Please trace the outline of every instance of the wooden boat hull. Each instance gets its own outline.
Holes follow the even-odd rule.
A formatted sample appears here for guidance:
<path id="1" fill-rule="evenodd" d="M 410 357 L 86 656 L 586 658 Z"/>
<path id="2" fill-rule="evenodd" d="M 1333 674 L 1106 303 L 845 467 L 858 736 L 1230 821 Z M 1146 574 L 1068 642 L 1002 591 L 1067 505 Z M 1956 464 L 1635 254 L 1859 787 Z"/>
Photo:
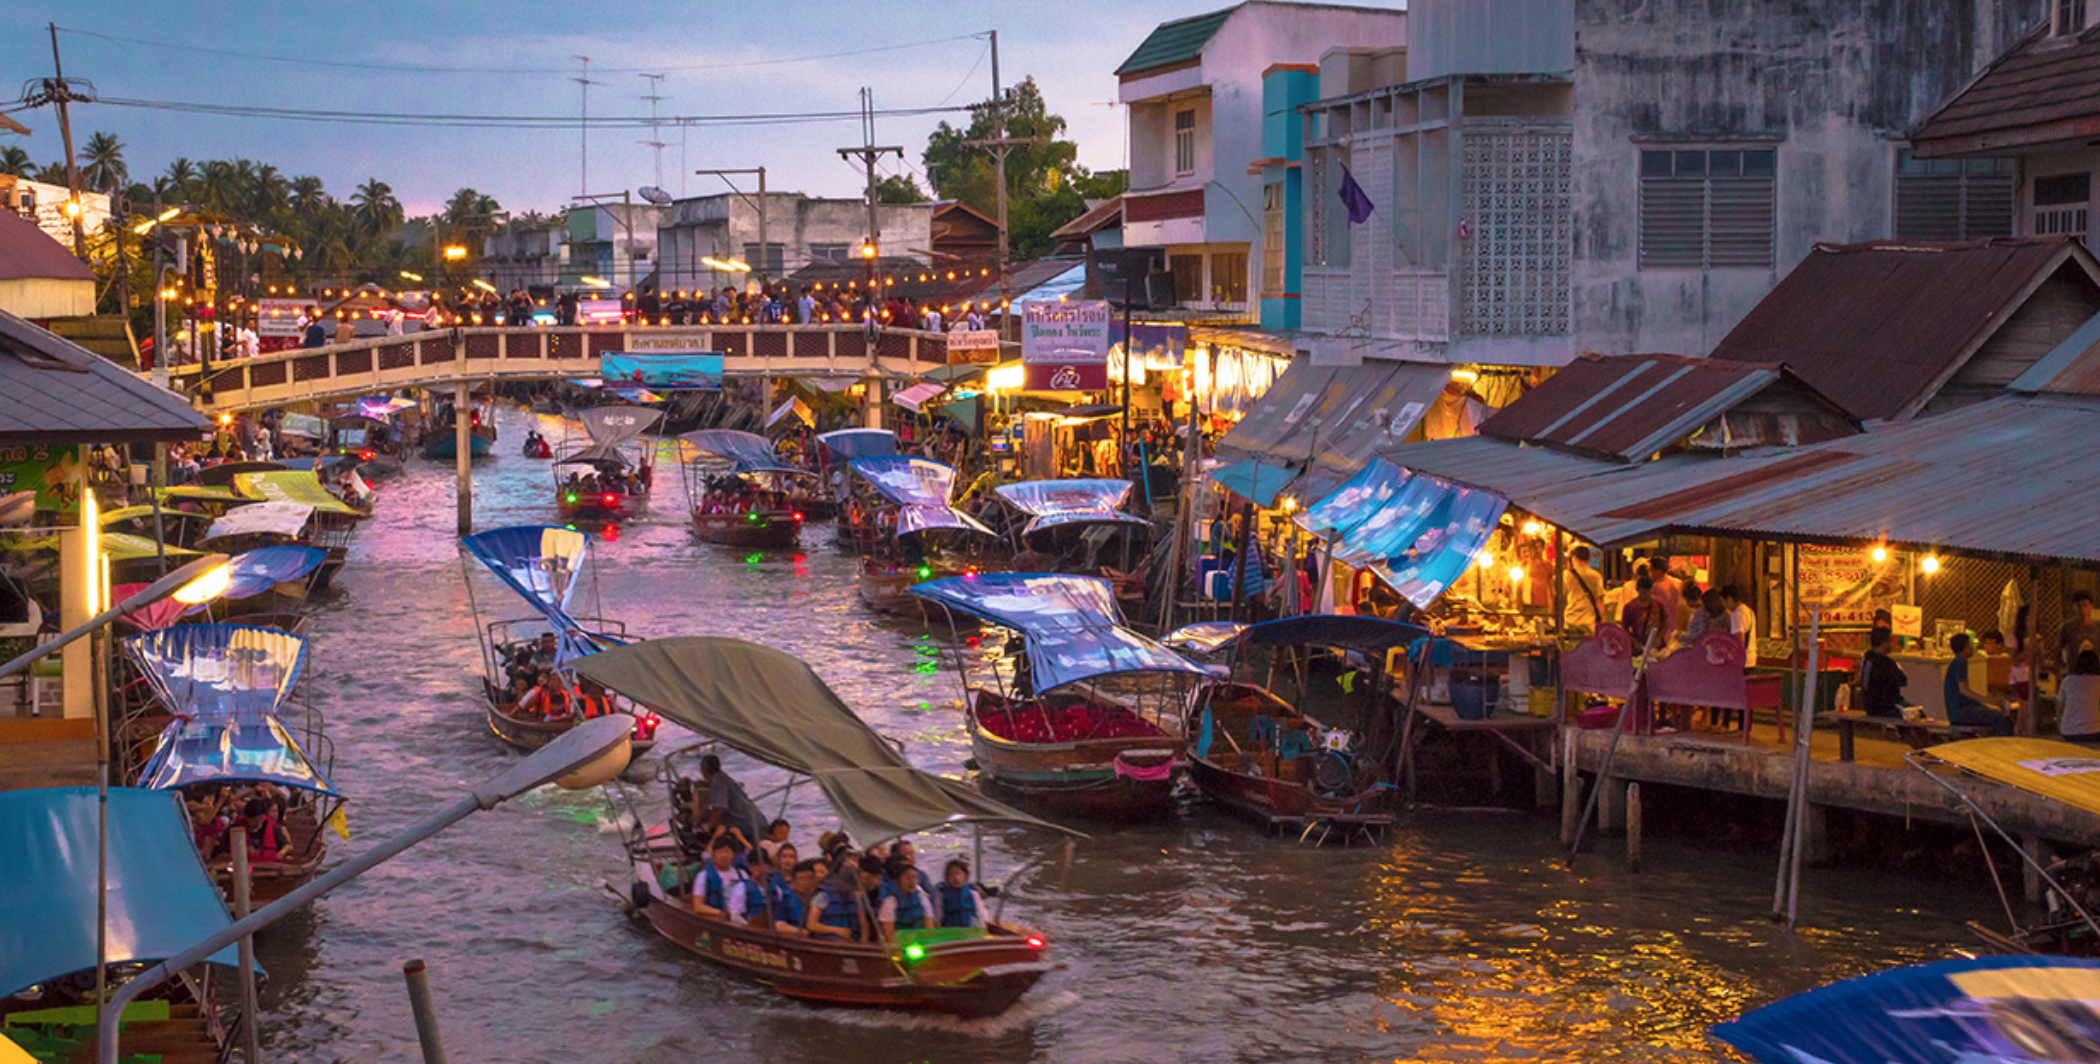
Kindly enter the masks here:
<path id="1" fill-rule="evenodd" d="M 788 549 L 797 546 L 804 516 L 794 511 L 764 511 L 711 513 L 694 513 L 693 518 L 696 535 L 705 542 L 750 549 Z"/>
<path id="2" fill-rule="evenodd" d="M 1026 744 L 1006 740 L 975 724 L 972 729 L 972 746 L 982 788 L 995 797 L 1012 799 L 1059 814 L 1106 821 L 1136 821 L 1163 817 L 1171 811 L 1178 759 L 1173 740 L 1164 736 L 1115 738 L 1063 743 Z"/>
<path id="3" fill-rule="evenodd" d="M 835 519 L 840 509 L 835 500 L 820 496 L 810 495 L 795 495 L 788 498 L 789 505 L 802 514 L 805 519 L 813 521 Z"/>
<path id="4" fill-rule="evenodd" d="M 774 934 L 770 929 L 739 926 L 692 912 L 674 899 L 655 898 L 638 913 L 664 939 L 739 976 L 808 1003 L 834 1007 L 879 1008 L 939 1013 L 965 1018 L 993 1016 L 1005 1011 L 1055 966 L 1044 961 L 1040 938 L 1006 928 L 985 938 L 931 945 L 921 960 L 907 966 L 888 944 L 834 943 L 809 937 Z"/>
<path id="5" fill-rule="evenodd" d="M 485 713 L 490 730 L 502 741 L 522 751 L 529 752 L 540 749 L 580 723 L 582 718 L 574 717 L 561 721 L 551 722 L 513 714 L 491 702 L 486 704 Z M 630 764 L 641 759 L 653 747 L 655 739 L 633 739 Z"/>
<path id="6" fill-rule="evenodd" d="M 250 868 L 251 905 L 258 908 L 282 898 L 317 875 L 327 856 L 326 830 L 312 805 L 303 805 L 286 812 L 285 825 L 291 832 L 293 860 L 274 862 L 252 860 Z M 210 867 L 215 879 L 230 905 L 233 895 L 233 875 L 231 858 L 222 858 Z"/>
<path id="7" fill-rule="evenodd" d="M 1308 784 L 1259 773 L 1236 771 L 1205 758 L 1191 757 L 1187 763 L 1190 777 L 1207 797 L 1233 812 L 1273 828 L 1285 825 L 1300 825 L 1320 821 L 1381 820 L 1389 817 L 1389 790 L 1382 789 L 1344 799 L 1326 798 L 1315 793 Z"/>
<path id="8" fill-rule="evenodd" d="M 455 434 L 449 430 L 442 430 L 423 442 L 421 450 L 423 457 L 436 460 L 453 459 L 457 457 Z M 470 457 L 484 457 L 490 453 L 494 442 L 494 436 L 475 431 L 469 435 Z"/>
<path id="9" fill-rule="evenodd" d="M 574 502 L 569 501 L 571 496 L 564 492 L 557 500 L 557 507 L 562 522 L 627 520 L 639 516 L 647 507 L 648 495 L 577 493 Z"/>

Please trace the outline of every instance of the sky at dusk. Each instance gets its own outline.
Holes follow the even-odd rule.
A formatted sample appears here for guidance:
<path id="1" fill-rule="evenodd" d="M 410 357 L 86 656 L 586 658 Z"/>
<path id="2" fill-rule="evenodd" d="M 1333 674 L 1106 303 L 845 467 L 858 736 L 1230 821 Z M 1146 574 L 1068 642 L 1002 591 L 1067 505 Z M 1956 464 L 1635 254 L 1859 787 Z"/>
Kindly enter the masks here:
<path id="1" fill-rule="evenodd" d="M 1098 170 L 1124 166 L 1125 140 L 1113 70 L 1157 23 L 1223 6 L 1210 0 L 1060 0 L 1054 3 L 949 4 L 775 0 L 764 4 L 649 2 L 601 5 L 480 0 L 356 4 L 287 0 L 200 4 L 183 0 L 14 0 L 0 5 L 0 94 L 12 100 L 22 82 L 52 74 L 47 22 L 57 22 L 66 75 L 91 80 L 101 97 L 345 112 L 576 117 L 582 54 L 590 57 L 591 116 L 648 116 L 649 72 L 661 73 L 662 114 L 735 115 L 856 110 L 861 86 L 873 87 L 877 108 L 957 106 L 987 98 L 992 84 L 986 43 L 969 35 L 998 30 L 1002 81 L 1035 75 L 1052 109 L 1068 118 L 1082 164 Z M 126 106 L 81 104 L 72 115 L 76 148 L 95 130 L 118 135 L 134 180 L 149 180 L 173 158 L 253 158 L 290 175 L 317 174 L 340 199 L 369 176 L 391 184 L 411 215 L 433 212 L 456 187 L 472 186 L 512 209 L 557 210 L 580 189 L 578 128 L 492 130 L 343 124 L 198 114 Z M 857 118 L 839 121 L 769 126 L 662 128 L 662 185 L 674 195 L 722 191 L 721 179 L 691 175 L 698 168 L 767 167 L 770 188 L 824 195 L 860 195 L 861 171 L 835 152 L 862 139 Z M 593 128 L 589 135 L 589 192 L 616 192 L 658 182 L 648 128 Z M 885 161 L 883 172 L 919 173 L 926 136 L 943 117 L 960 125 L 966 114 L 879 119 L 876 143 L 903 145 L 908 159 Z M 26 138 L 0 132 L 0 144 L 21 144 L 40 165 L 63 155 L 55 109 L 42 108 L 13 114 L 34 132 Z"/>

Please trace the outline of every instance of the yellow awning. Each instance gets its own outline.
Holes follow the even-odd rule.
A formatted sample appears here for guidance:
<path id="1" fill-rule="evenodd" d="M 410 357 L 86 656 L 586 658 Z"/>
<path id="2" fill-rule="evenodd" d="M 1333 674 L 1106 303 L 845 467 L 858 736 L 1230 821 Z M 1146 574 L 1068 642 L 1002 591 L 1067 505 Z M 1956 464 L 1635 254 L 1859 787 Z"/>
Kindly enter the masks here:
<path id="1" fill-rule="evenodd" d="M 364 512 L 346 504 L 328 491 L 312 471 L 286 470 L 237 474 L 235 480 L 238 490 L 249 499 L 265 501 L 291 502 L 313 507 L 317 512 L 364 516 Z"/>
<path id="2" fill-rule="evenodd" d="M 209 502 L 242 503 L 254 500 L 237 492 L 231 487 L 192 484 L 173 487 L 161 490 L 160 494 L 163 499 L 186 499 Z"/>
<path id="3" fill-rule="evenodd" d="M 100 517 L 101 526 L 106 527 L 115 523 L 142 518 L 150 519 L 155 512 L 153 506 L 132 506 L 104 512 Z M 164 520 L 195 519 L 208 519 L 209 515 L 200 514 L 191 511 L 177 510 L 164 506 L 158 510 Z"/>
<path id="4" fill-rule="evenodd" d="M 1924 754 L 1990 779 L 2100 816 L 2100 752 L 2084 746 L 2055 740 L 2007 737 L 1976 739 L 1938 745 L 1925 749 Z"/>

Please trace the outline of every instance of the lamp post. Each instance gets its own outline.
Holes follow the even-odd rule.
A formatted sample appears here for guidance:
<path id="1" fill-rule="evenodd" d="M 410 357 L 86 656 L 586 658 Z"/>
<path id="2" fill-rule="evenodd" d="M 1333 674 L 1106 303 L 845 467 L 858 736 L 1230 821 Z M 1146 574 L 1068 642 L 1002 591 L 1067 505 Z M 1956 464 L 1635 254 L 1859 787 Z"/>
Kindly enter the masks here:
<path id="1" fill-rule="evenodd" d="M 126 1007 L 141 994 L 225 948 L 279 920 L 344 883 L 385 862 L 458 821 L 553 781 L 574 791 L 604 784 L 626 766 L 631 755 L 631 723 L 621 714 L 586 721 L 492 779 L 480 783 L 451 804 L 267 906 L 139 973 L 111 995 L 98 1023 L 97 1064 L 118 1064 L 120 1019 Z"/>

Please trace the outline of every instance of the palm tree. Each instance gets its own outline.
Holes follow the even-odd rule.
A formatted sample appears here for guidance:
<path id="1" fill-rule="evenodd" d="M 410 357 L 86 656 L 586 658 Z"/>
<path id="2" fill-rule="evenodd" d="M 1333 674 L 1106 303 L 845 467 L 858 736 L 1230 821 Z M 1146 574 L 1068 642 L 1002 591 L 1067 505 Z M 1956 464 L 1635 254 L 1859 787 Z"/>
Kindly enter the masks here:
<path id="1" fill-rule="evenodd" d="M 355 205 L 355 215 L 365 234 L 374 239 L 400 226 L 405 219 L 405 212 L 389 185 L 375 177 L 360 185 L 350 199 Z"/>
<path id="2" fill-rule="evenodd" d="M 193 197 L 203 209 L 220 215 L 233 215 L 238 207 L 242 191 L 234 165 L 224 160 L 212 160 L 205 162 Z"/>
<path id="3" fill-rule="evenodd" d="M 170 199 L 179 201 L 189 198 L 192 186 L 197 179 L 197 172 L 193 163 L 185 157 L 178 157 L 168 165 L 164 174 Z"/>
<path id="4" fill-rule="evenodd" d="M 30 179 L 41 183 L 67 187 L 69 183 L 69 175 L 67 166 L 62 162 L 48 164 L 39 168 L 31 175 Z"/>
<path id="5" fill-rule="evenodd" d="M 28 177 L 33 170 L 33 165 L 27 151 L 18 145 L 0 146 L 0 173 L 23 178 Z"/>
<path id="6" fill-rule="evenodd" d="M 283 175 L 273 165 L 263 164 L 255 168 L 249 197 L 257 215 L 265 217 L 275 217 L 288 205 L 289 184 Z"/>
<path id="7" fill-rule="evenodd" d="M 128 182 L 128 171 L 123 159 L 124 146 L 115 135 L 103 132 L 97 132 L 90 135 L 78 156 L 81 179 L 89 189 L 110 192 L 120 189 Z"/>
<path id="8" fill-rule="evenodd" d="M 318 176 L 302 175 L 292 179 L 289 184 L 289 192 L 294 213 L 301 221 L 312 221 L 329 201 L 323 181 Z"/>

